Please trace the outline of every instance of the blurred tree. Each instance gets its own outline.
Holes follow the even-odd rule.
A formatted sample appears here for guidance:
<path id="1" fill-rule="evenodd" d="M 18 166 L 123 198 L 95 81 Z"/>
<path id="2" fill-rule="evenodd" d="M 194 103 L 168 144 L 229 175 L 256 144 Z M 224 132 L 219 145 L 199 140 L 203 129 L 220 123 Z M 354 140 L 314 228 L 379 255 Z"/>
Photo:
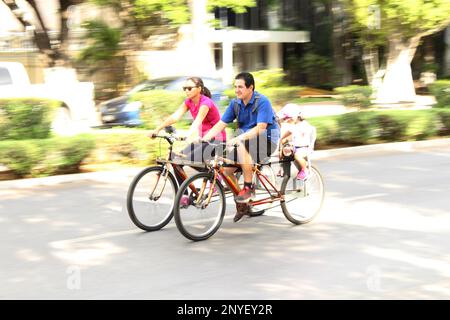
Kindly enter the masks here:
<path id="1" fill-rule="evenodd" d="M 208 0 L 207 2 L 208 6 L 208 10 L 211 11 L 215 8 L 217 7 L 228 8 L 232 9 L 235 13 L 245 13 L 249 7 L 253 7 L 256 6 L 256 0 Z M 275 4 L 280 1 L 274 0 L 270 0 L 267 2 L 271 5 L 275 5 Z"/>
<path id="2" fill-rule="evenodd" d="M 45 55 L 46 59 L 46 63 L 49 67 L 58 66 L 65 66 L 70 65 L 70 60 L 66 52 L 67 48 L 68 30 L 67 24 L 68 14 L 68 8 L 73 5 L 83 2 L 83 0 L 58 0 L 60 10 L 58 12 L 60 22 L 59 39 L 51 39 L 49 35 L 49 31 L 43 19 L 43 15 L 42 14 L 43 8 L 38 6 L 34 0 L 25 0 L 33 10 L 38 21 L 34 19 L 23 10 L 19 6 L 16 0 L 2 0 L 8 7 L 20 23 L 24 26 L 25 30 L 32 30 L 36 45 L 41 53 Z"/>
<path id="3" fill-rule="evenodd" d="M 82 50 L 78 57 L 79 62 L 82 62 L 89 66 L 91 73 L 93 73 L 101 67 L 98 62 L 103 61 L 110 61 L 115 58 L 120 48 L 119 44 L 121 36 L 121 30 L 118 28 L 112 28 L 102 21 L 95 20 L 91 20 L 84 23 L 83 26 L 86 30 L 84 38 L 90 45 L 83 50 Z"/>
<path id="4" fill-rule="evenodd" d="M 134 50 L 142 48 L 142 42 L 162 27 L 171 30 L 175 30 L 180 25 L 188 22 L 190 17 L 188 4 L 188 0 L 88 0 L 99 6 L 108 7 L 112 8 L 120 20 L 122 35 L 122 40 L 125 44 L 124 47 Z"/>
<path id="5" fill-rule="evenodd" d="M 84 62 L 96 69 L 95 65 L 102 62 L 109 63 L 113 63 L 118 59 L 111 59 L 115 56 L 120 56 L 124 63 L 124 69 L 122 73 L 122 77 L 124 88 L 133 85 L 140 80 L 136 74 L 135 63 L 135 53 L 144 49 L 146 41 L 150 37 L 156 34 L 176 34 L 177 30 L 180 25 L 188 22 L 190 17 L 188 4 L 188 0 L 87 0 L 98 6 L 111 8 L 115 13 L 120 25 L 120 32 L 96 21 L 88 21 L 85 25 L 85 27 L 91 35 L 86 36 L 91 39 L 90 44 L 81 54 L 81 58 L 89 59 Z M 105 53 L 110 50 L 109 54 Z M 106 54 L 98 54 L 102 52 Z"/>
<path id="6" fill-rule="evenodd" d="M 388 1 L 380 0 L 336 0 L 343 1 L 348 15 L 353 17 L 352 30 L 358 34 L 360 43 L 364 47 L 366 69 L 369 83 L 373 85 L 377 93 L 377 100 L 381 102 L 394 103 L 404 101 L 415 101 L 415 94 L 410 64 L 422 37 L 438 32 L 447 26 L 450 22 L 450 0 L 392 0 Z M 384 74 L 378 69 L 378 46 L 386 46 L 387 52 L 386 68 Z M 380 82 L 378 89 L 376 83 L 378 78 Z"/>

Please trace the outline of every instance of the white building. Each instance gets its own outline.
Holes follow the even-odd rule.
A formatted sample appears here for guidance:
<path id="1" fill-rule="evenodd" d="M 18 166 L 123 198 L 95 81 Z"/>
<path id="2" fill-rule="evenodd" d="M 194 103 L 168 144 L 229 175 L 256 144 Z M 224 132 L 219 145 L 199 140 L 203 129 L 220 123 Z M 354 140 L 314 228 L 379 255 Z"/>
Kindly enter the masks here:
<path id="1" fill-rule="evenodd" d="M 225 82 L 231 82 L 233 75 L 237 72 L 245 70 L 249 71 L 270 68 L 283 68 L 282 43 L 300 43 L 309 41 L 309 33 L 301 30 L 287 31 L 274 31 L 279 25 L 279 20 L 280 7 L 277 11 L 268 9 L 266 0 L 257 0 L 258 6 L 250 9 L 246 14 L 236 14 L 225 8 L 217 8 L 214 13 L 207 13 L 206 4 L 207 0 L 190 0 L 192 17 L 191 24 L 180 26 L 178 34 L 178 40 L 172 50 L 157 50 L 145 51 L 137 53 L 138 59 L 149 77 L 154 78 L 164 76 L 186 74 L 204 76 L 209 75 L 222 77 Z M 81 24 L 84 20 L 100 17 L 105 18 L 112 17 L 103 11 L 93 10 L 91 5 L 85 3 L 73 7 L 70 11 L 69 27 L 73 30 L 79 29 Z M 20 32 L 23 28 L 9 11 L 4 3 L 0 1 L 0 37 L 8 32 Z M 37 0 L 37 4 L 43 8 L 43 19 L 50 30 L 59 30 L 59 21 L 54 14 L 58 9 L 57 0 Z M 222 28 L 216 29 L 210 26 L 210 21 L 215 17 L 219 19 Z M 15 0 L 26 11 L 28 6 L 25 1 Z M 301 3 L 301 1 L 291 1 L 280 1 L 283 2 Z"/>
<path id="2" fill-rule="evenodd" d="M 309 33 L 301 30 L 289 31 L 276 31 L 272 29 L 279 28 L 278 19 L 280 8 L 276 11 L 270 11 L 264 6 L 267 1 L 258 1 L 258 7 L 250 8 L 248 13 L 238 15 L 225 8 L 217 8 L 215 13 L 207 13 L 206 6 L 206 0 L 191 0 L 192 21 L 190 25 L 182 26 L 179 30 L 179 42 L 174 50 L 165 52 L 157 51 L 148 51 L 140 53 L 140 59 L 145 62 L 147 72 L 151 77 L 155 77 L 179 74 L 191 74 L 221 76 L 226 83 L 231 82 L 234 74 L 244 70 L 248 71 L 272 68 L 283 68 L 282 43 L 301 43 L 309 41 Z M 214 14 L 219 19 L 222 28 L 218 29 L 212 28 L 208 22 L 214 18 Z M 266 20 L 263 24 L 261 20 Z"/>

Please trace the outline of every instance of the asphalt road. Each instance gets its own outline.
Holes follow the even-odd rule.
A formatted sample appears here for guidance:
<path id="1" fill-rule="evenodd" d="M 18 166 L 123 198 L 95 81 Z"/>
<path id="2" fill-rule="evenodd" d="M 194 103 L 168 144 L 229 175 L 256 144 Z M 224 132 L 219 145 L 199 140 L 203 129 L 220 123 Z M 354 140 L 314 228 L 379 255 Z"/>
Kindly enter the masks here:
<path id="1" fill-rule="evenodd" d="M 142 232 L 131 223 L 126 212 L 125 201 L 126 192 L 134 171 L 87 176 L 64 183 L 39 184 L 0 182 L 0 299 L 450 299 L 450 143 L 437 147 L 422 147 L 416 150 L 358 152 L 344 153 L 315 160 L 325 179 L 326 196 L 323 208 L 317 220 L 302 226 L 293 226 L 277 209 L 261 217 L 245 218 L 236 224 L 231 221 L 235 210 L 230 206 L 220 230 L 209 240 L 195 243 L 183 238 L 173 222 L 161 231 L 150 233 Z"/>

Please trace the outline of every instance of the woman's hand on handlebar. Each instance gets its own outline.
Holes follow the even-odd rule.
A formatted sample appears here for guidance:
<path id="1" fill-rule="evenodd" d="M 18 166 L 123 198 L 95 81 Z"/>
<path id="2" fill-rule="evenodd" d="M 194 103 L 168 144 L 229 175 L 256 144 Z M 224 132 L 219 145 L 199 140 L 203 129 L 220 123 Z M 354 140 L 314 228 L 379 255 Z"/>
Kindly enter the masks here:
<path id="1" fill-rule="evenodd" d="M 152 139 L 156 138 L 156 137 L 158 134 L 160 130 L 150 130 L 148 134 L 147 135 L 148 137 Z"/>

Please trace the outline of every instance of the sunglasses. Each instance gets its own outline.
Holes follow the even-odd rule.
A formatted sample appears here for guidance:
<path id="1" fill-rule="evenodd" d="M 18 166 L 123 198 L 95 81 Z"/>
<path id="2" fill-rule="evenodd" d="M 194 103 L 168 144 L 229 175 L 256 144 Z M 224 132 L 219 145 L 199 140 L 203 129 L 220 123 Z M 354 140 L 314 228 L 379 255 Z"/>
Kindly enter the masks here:
<path id="1" fill-rule="evenodd" d="M 181 87 L 183 88 L 183 91 L 187 91 L 186 90 L 190 91 L 194 88 L 197 88 L 199 86 L 193 86 L 195 87 L 190 86 Z"/>

